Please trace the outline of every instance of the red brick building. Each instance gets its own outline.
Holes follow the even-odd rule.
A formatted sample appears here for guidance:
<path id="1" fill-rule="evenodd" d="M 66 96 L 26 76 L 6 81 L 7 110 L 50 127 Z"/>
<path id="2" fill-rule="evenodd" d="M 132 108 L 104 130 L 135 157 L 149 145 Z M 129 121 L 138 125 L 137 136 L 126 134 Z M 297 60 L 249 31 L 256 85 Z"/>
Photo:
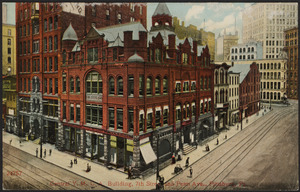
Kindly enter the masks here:
<path id="1" fill-rule="evenodd" d="M 156 160 L 157 145 L 159 145 L 158 153 L 162 167 L 169 164 L 172 153 L 176 154 L 185 147 L 196 144 L 213 133 L 213 67 L 210 63 L 209 51 L 207 47 L 198 47 L 196 42 L 190 39 L 178 40 L 172 29 L 172 22 L 167 23 L 162 21 L 172 21 L 172 17 L 166 9 L 165 3 L 160 3 L 156 11 L 160 16 L 154 15 L 152 19 L 155 25 L 149 33 L 140 22 L 122 24 L 103 28 L 91 28 L 83 40 L 77 40 L 76 30 L 70 25 L 63 35 L 62 52 L 59 85 L 61 85 L 60 91 L 60 117 L 63 127 L 58 134 L 62 142 L 60 148 L 80 154 L 103 163 L 125 168 L 132 164 L 135 175 L 155 166 L 151 163 Z"/>
<path id="2" fill-rule="evenodd" d="M 17 123 L 19 128 L 15 133 L 19 135 L 29 135 L 33 139 L 39 138 L 41 134 L 41 130 L 44 129 L 44 141 L 54 143 L 58 146 L 61 146 L 58 135 L 58 131 L 61 124 L 59 119 L 61 106 L 59 99 L 61 87 L 59 83 L 61 77 L 59 77 L 60 65 L 59 63 L 62 59 L 62 38 L 63 34 L 70 24 L 74 27 L 78 39 L 82 39 L 93 25 L 101 27 L 135 21 L 140 21 L 145 27 L 147 22 L 146 17 L 146 6 L 143 4 L 130 3 L 126 4 L 120 4 L 102 3 L 96 4 L 74 3 L 16 3 L 17 53 L 17 83 L 18 101 L 17 105 L 19 118 Z"/>
<path id="3" fill-rule="evenodd" d="M 287 29 L 284 31 L 285 37 L 285 45 L 284 50 L 286 51 L 287 55 L 287 98 L 294 99 L 298 99 L 298 49 L 298 27 L 292 27 L 294 28 Z"/>
<path id="4" fill-rule="evenodd" d="M 260 75 L 258 65 L 254 62 L 251 64 L 236 64 L 230 68 L 230 71 L 237 73 L 240 73 L 240 79 L 239 77 L 240 82 L 239 91 L 240 111 L 239 116 L 240 114 L 240 120 L 252 115 L 258 112 L 260 108 Z"/>

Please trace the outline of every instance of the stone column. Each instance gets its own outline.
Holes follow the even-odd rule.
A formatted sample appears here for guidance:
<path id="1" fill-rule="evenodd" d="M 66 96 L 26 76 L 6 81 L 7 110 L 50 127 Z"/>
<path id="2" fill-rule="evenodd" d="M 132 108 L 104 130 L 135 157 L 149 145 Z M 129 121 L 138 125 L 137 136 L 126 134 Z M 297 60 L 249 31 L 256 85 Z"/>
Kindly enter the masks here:
<path id="1" fill-rule="evenodd" d="M 64 146 L 63 131 L 63 126 L 61 122 L 59 120 L 58 125 L 58 136 L 57 147 L 59 151 L 63 151 L 64 150 Z"/>
<path id="2" fill-rule="evenodd" d="M 22 134 L 21 128 L 22 130 L 21 126 L 22 120 L 21 114 L 19 112 L 20 106 L 19 97 L 17 94 L 16 101 L 17 99 L 16 108 L 17 109 L 16 112 L 17 117 L 16 120 L 16 127 L 15 134 L 19 136 L 20 136 L 21 132 Z"/>
<path id="3" fill-rule="evenodd" d="M 110 152 L 109 154 L 110 148 L 110 135 L 104 135 L 104 158 L 106 166 L 108 166 L 110 162 Z"/>
<path id="4" fill-rule="evenodd" d="M 82 152 L 81 156 L 84 157 L 85 156 L 86 148 L 86 130 L 82 130 Z"/>
<path id="5" fill-rule="evenodd" d="M 80 131 L 80 144 L 79 151 L 78 151 L 81 155 L 85 152 L 83 152 L 84 144 L 84 131 L 82 128 Z"/>
<path id="6" fill-rule="evenodd" d="M 133 176 L 138 177 L 139 177 L 141 173 L 140 170 L 140 145 L 139 136 L 134 136 L 133 139 L 133 155 L 132 166 L 132 170 Z"/>

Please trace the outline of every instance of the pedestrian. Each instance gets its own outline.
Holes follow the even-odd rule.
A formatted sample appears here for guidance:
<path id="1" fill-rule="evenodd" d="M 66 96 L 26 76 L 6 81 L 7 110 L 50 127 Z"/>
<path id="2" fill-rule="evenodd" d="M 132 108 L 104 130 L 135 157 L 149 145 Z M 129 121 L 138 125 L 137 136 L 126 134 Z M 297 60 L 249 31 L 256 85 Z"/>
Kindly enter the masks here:
<path id="1" fill-rule="evenodd" d="M 36 148 L 36 157 L 38 157 L 38 148 Z"/>
<path id="2" fill-rule="evenodd" d="M 175 164 L 176 163 L 175 156 L 173 153 L 172 158 L 172 164 Z"/>
<path id="3" fill-rule="evenodd" d="M 129 166 L 128 169 L 128 179 L 131 179 L 131 166 Z"/>
<path id="4" fill-rule="evenodd" d="M 91 170 L 91 165 L 90 167 L 88 162 L 87 164 L 87 168 L 86 172 L 90 172 Z"/>
<path id="5" fill-rule="evenodd" d="M 49 149 L 49 156 L 51 156 L 52 150 L 53 149 Z"/>
<path id="6" fill-rule="evenodd" d="M 19 143 L 21 148 L 21 143 L 22 143 L 20 138 Z"/>
<path id="7" fill-rule="evenodd" d="M 217 141 L 216 145 L 220 144 L 219 143 L 219 141 L 217 137 Z"/>
<path id="8" fill-rule="evenodd" d="M 164 178 L 165 177 L 161 176 L 159 181 L 160 185 L 160 189 L 164 189 Z"/>
<path id="9" fill-rule="evenodd" d="M 189 156 L 186 160 L 186 167 L 190 166 L 189 165 Z"/>
<path id="10" fill-rule="evenodd" d="M 190 176 L 192 179 L 193 170 L 191 166 L 190 169 Z"/>
<path id="11" fill-rule="evenodd" d="M 71 169 L 73 165 L 73 161 L 71 160 L 70 165 Z"/>
<path id="12" fill-rule="evenodd" d="M 239 130 L 239 125 L 237 123 L 237 130 Z"/>
<path id="13" fill-rule="evenodd" d="M 44 149 L 44 159 L 46 156 L 46 149 Z"/>
<path id="14" fill-rule="evenodd" d="M 77 164 L 77 157 L 75 155 L 74 160 L 74 164 Z"/>
<path id="15" fill-rule="evenodd" d="M 225 139 L 227 139 L 227 134 L 225 134 Z"/>
<path id="16" fill-rule="evenodd" d="M 10 146 L 12 143 L 12 138 L 10 141 Z"/>

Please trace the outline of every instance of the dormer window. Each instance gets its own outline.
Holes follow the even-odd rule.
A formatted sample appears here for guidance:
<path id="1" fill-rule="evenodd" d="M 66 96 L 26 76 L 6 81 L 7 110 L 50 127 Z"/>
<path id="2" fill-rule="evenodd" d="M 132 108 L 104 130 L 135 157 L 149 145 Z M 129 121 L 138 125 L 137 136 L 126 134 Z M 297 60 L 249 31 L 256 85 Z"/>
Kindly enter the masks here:
<path id="1" fill-rule="evenodd" d="M 122 23 L 122 17 L 120 13 L 118 13 L 117 17 L 119 25 L 120 24 Z"/>
<path id="2" fill-rule="evenodd" d="M 182 63 L 184 64 L 188 64 L 188 54 L 186 53 L 182 53 Z"/>
<path id="3" fill-rule="evenodd" d="M 157 62 L 161 62 L 161 50 L 159 49 L 155 49 L 155 61 Z"/>
<path id="4" fill-rule="evenodd" d="M 107 8 L 106 13 L 106 20 L 109 20 L 110 18 L 110 12 Z"/>

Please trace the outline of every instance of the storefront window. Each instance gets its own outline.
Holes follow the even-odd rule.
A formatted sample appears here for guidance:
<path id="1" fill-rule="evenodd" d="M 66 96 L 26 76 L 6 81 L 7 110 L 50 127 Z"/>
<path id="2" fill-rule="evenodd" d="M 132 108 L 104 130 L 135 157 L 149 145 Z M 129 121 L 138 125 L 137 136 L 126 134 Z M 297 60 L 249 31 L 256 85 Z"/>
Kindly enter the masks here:
<path id="1" fill-rule="evenodd" d="M 65 149 L 69 150 L 70 148 L 70 128 L 69 127 L 65 127 L 64 132 L 65 147 Z"/>
<path id="2" fill-rule="evenodd" d="M 87 154 L 84 154 L 88 157 L 91 157 L 92 148 L 91 147 L 91 134 L 90 133 L 86 133 L 86 149 L 85 153 Z"/>

